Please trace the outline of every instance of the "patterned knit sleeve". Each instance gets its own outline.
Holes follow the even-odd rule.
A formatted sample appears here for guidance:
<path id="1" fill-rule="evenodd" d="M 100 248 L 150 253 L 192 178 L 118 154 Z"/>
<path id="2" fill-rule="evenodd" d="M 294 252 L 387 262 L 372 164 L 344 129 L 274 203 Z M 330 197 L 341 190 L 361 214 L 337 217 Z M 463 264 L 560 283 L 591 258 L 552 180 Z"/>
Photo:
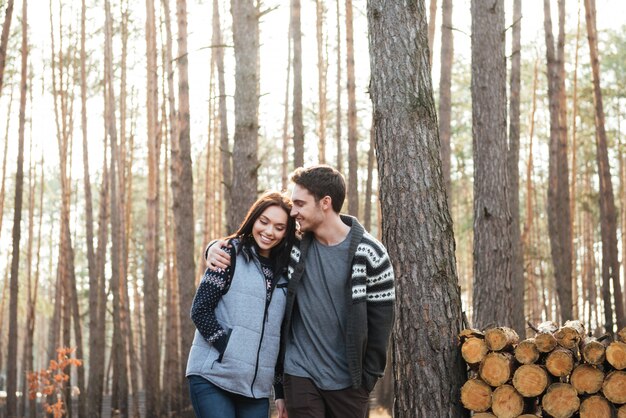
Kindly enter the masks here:
<path id="1" fill-rule="evenodd" d="M 191 309 L 191 318 L 200 334 L 222 354 L 228 342 L 229 330 L 224 330 L 218 321 L 215 314 L 215 309 L 222 296 L 229 287 L 231 278 L 230 270 L 231 266 L 224 270 L 215 270 L 207 269 L 204 274 L 196 292 Z M 224 247 L 224 250 L 230 253 L 231 249 Z"/>

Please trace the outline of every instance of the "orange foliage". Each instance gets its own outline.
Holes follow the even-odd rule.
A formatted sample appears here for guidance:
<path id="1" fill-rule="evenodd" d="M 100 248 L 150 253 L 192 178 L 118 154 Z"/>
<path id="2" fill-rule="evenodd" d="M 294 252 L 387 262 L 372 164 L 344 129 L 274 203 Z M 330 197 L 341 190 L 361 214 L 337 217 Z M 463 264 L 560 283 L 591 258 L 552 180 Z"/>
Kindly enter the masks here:
<path id="1" fill-rule="evenodd" d="M 48 397 L 52 395 L 56 395 L 56 402 L 53 404 L 44 403 L 44 410 L 55 418 L 61 418 L 66 414 L 65 407 L 64 391 L 70 378 L 70 370 L 71 366 L 79 367 L 82 366 L 82 360 L 69 357 L 75 350 L 76 348 L 62 347 L 57 349 L 57 360 L 51 359 L 48 368 L 37 371 L 29 372 L 27 376 L 29 388 L 29 399 L 35 399 L 39 391 L 43 396 Z"/>

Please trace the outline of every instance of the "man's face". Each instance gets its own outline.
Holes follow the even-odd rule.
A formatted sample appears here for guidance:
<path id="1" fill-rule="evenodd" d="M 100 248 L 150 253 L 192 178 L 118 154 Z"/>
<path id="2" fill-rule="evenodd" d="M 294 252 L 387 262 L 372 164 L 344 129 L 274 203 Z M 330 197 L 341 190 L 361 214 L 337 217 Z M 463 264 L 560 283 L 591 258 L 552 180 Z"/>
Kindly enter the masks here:
<path id="1" fill-rule="evenodd" d="M 316 231 L 314 230 L 324 221 L 324 214 L 321 208 L 319 201 L 317 202 L 312 194 L 305 188 L 296 184 L 294 187 L 291 198 L 293 202 L 292 209 L 290 215 L 295 218 L 299 225 L 300 232 Z"/>

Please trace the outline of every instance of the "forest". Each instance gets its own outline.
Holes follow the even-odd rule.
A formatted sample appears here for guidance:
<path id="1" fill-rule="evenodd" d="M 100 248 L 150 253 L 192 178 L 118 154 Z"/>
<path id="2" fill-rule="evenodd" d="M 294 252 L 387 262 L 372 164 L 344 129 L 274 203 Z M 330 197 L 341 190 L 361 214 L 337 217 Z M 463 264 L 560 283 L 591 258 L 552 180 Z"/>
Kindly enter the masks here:
<path id="1" fill-rule="evenodd" d="M 459 398 L 468 373 L 460 355 L 459 333 L 467 328 L 511 327 L 523 340 L 543 321 L 579 320 L 588 336 L 612 335 L 625 328 L 626 141 L 621 130 L 626 111 L 626 3 L 615 0 L 509 0 L 369 0 L 357 3 L 350 0 L 158 0 L 0 0 L 0 162 L 0 416 L 157 417 L 193 416 L 184 373 L 195 327 L 189 316 L 192 299 L 204 269 L 203 248 L 211 240 L 234 232 L 253 201 L 266 189 L 290 191 L 289 174 L 297 167 L 329 163 L 345 175 L 348 195 L 342 211 L 355 217 L 386 246 L 395 272 L 396 306 L 387 370 L 373 394 L 383 417 L 469 417 Z"/>

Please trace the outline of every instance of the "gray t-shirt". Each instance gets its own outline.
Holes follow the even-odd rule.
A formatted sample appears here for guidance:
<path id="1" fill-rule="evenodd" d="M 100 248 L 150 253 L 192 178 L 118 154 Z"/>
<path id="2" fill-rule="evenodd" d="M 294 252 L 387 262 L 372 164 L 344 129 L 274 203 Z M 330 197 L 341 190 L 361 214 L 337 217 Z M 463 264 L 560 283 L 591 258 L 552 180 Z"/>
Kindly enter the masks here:
<path id="1" fill-rule="evenodd" d="M 345 343 L 345 333 L 348 309 L 346 292 L 349 287 L 347 283 L 350 271 L 349 260 L 350 234 L 338 245 L 326 246 L 313 239 L 306 255 L 304 273 L 298 288 L 293 314 L 292 325 L 287 339 L 284 370 L 288 374 L 312 379 L 316 386 L 323 390 L 340 390 L 351 386 L 351 379 L 348 366 Z"/>

